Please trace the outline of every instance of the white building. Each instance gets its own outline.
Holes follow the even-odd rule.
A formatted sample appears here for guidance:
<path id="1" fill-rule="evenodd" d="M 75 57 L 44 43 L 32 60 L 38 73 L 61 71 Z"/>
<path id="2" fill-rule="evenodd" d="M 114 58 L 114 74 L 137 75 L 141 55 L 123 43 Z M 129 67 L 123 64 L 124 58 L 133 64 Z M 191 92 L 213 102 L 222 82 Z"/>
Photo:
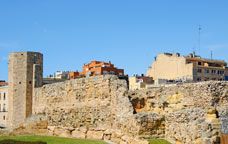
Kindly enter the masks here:
<path id="1" fill-rule="evenodd" d="M 57 79 L 68 79 L 69 71 L 57 71 L 52 75 L 48 76 L 48 78 Z"/>
<path id="2" fill-rule="evenodd" d="M 3 128 L 7 126 L 8 116 L 8 86 L 1 86 L 0 89 L 0 128 Z"/>

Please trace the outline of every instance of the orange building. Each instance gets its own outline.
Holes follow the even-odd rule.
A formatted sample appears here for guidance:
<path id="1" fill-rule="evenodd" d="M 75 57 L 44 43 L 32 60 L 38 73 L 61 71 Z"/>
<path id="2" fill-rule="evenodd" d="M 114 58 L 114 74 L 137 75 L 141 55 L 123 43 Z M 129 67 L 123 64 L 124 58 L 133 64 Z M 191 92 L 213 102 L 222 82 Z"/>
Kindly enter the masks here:
<path id="1" fill-rule="evenodd" d="M 95 61 L 91 61 L 89 64 L 85 64 L 83 67 L 83 68 L 82 72 L 70 72 L 69 74 L 69 78 L 72 79 L 80 77 L 95 76 L 100 75 L 111 74 L 119 76 L 124 76 L 124 71 L 123 69 L 119 69 L 117 68 L 110 62 L 106 63 L 108 62 Z"/>
<path id="2" fill-rule="evenodd" d="M 80 77 L 80 73 L 76 71 L 77 72 L 69 72 L 68 77 L 68 79 L 74 79 L 78 77 Z"/>

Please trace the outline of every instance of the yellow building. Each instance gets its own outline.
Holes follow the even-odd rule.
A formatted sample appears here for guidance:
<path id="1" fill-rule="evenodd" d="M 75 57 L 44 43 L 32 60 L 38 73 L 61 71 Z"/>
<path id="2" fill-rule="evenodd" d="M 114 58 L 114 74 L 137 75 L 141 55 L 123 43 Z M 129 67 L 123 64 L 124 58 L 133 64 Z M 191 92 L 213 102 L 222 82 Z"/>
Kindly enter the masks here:
<path id="1" fill-rule="evenodd" d="M 215 60 L 202 58 L 199 56 L 194 55 L 196 54 L 191 54 L 187 56 L 182 56 L 178 53 L 174 54 L 169 53 L 165 53 L 163 54 L 159 54 L 155 59 L 151 66 L 148 70 L 147 72 L 147 76 L 153 77 L 154 80 L 164 79 L 167 80 L 171 80 L 192 81 L 197 81 L 218 80 L 225 80 L 225 73 L 227 64 L 225 61 L 219 60 Z"/>
<path id="2" fill-rule="evenodd" d="M 8 114 L 8 86 L 1 86 L 0 89 L 0 128 L 3 128 L 7 126 Z"/>

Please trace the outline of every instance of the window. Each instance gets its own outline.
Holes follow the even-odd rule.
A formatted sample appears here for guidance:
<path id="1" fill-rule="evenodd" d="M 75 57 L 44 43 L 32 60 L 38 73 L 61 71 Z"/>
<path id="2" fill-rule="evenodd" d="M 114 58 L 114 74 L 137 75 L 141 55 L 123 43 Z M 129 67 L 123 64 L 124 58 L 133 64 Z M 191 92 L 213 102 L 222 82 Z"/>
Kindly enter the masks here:
<path id="1" fill-rule="evenodd" d="M 224 73 L 224 71 L 219 71 L 217 72 L 219 75 L 223 75 Z"/>
<path id="2" fill-rule="evenodd" d="M 35 53 L 34 57 L 33 61 L 34 59 L 34 65 L 36 63 L 38 58 L 37 57 L 37 53 L 36 55 Z"/>
<path id="3" fill-rule="evenodd" d="M 3 107 L 3 112 L 6 112 L 6 104 L 4 104 Z"/>
<path id="4" fill-rule="evenodd" d="M 216 70 L 212 70 L 211 72 L 212 74 L 216 74 Z"/>
<path id="5" fill-rule="evenodd" d="M 205 69 L 205 74 L 209 74 L 210 73 L 209 69 Z"/>
<path id="6" fill-rule="evenodd" d="M 110 71 L 110 74 L 115 74 L 115 72 L 114 71 Z"/>
<path id="7" fill-rule="evenodd" d="M 108 72 L 107 71 L 103 71 L 103 74 L 108 74 Z"/>
<path id="8" fill-rule="evenodd" d="M 5 120 L 5 116 L 3 116 L 3 120 Z"/>
<path id="9" fill-rule="evenodd" d="M 6 93 L 4 93 L 3 98 L 3 100 L 6 100 Z"/>
<path id="10" fill-rule="evenodd" d="M 198 62 L 198 65 L 202 65 L 202 62 Z"/>
<path id="11" fill-rule="evenodd" d="M 201 81 L 201 78 L 197 78 L 197 81 Z"/>
<path id="12" fill-rule="evenodd" d="M 197 71 L 198 73 L 202 73 L 202 69 L 198 69 Z"/>

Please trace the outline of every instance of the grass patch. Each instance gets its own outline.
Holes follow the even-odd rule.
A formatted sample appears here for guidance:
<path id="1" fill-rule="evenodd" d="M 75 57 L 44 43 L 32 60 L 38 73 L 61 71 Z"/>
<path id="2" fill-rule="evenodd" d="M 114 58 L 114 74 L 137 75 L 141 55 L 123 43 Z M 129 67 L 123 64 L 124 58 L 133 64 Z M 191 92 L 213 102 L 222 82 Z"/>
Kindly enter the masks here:
<path id="1" fill-rule="evenodd" d="M 44 136 L 0 136 L 0 141 L 3 140 L 9 139 L 18 141 L 31 142 L 36 142 L 38 141 L 47 142 L 47 144 L 108 144 L 102 141 L 90 140 L 79 139 L 63 138 L 58 137 Z"/>
<path id="2" fill-rule="evenodd" d="M 0 140 L 0 144 L 48 144 L 45 142 L 23 142 L 25 141 L 21 142 L 23 141 L 9 140 Z"/>
<path id="3" fill-rule="evenodd" d="M 150 144 L 171 144 L 171 143 L 165 140 L 161 139 L 151 139 L 149 140 Z"/>

